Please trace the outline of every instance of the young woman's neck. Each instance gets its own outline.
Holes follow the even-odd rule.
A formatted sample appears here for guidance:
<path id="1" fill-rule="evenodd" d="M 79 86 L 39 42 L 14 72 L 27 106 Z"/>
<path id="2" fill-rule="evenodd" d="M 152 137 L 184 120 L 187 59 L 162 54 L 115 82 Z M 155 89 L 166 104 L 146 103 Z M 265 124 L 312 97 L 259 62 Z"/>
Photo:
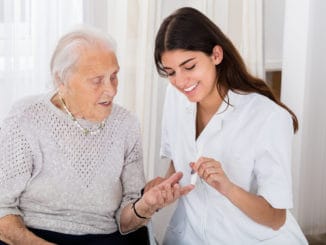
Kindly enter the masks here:
<path id="1" fill-rule="evenodd" d="M 197 138 L 206 126 L 215 113 L 217 113 L 218 110 L 222 103 L 223 99 L 220 95 L 216 89 L 216 93 L 213 93 L 205 98 L 205 99 L 197 103 L 196 127 L 196 138 Z"/>
<path id="2" fill-rule="evenodd" d="M 218 110 L 221 104 L 222 104 L 223 99 L 216 89 L 214 92 L 213 92 L 204 99 L 201 101 L 197 103 L 197 109 L 201 111 L 203 113 L 208 115 L 212 115 L 216 113 Z"/>

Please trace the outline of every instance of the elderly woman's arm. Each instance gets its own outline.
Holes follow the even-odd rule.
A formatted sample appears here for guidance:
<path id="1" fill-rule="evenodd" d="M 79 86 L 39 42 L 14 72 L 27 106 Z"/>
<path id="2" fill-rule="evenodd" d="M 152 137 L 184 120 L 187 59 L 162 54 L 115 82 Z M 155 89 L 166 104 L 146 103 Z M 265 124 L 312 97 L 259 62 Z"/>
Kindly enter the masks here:
<path id="1" fill-rule="evenodd" d="M 25 136 L 22 131 L 20 122 L 21 122 L 18 106 L 17 108 L 12 110 L 9 116 L 5 119 L 0 132 L 0 170 L 1 168 L 0 180 L 0 240 L 8 244 L 20 245 L 39 244 L 51 244 L 38 237 L 27 229 L 21 217 L 22 214 L 19 209 L 19 198 L 21 194 L 25 190 L 26 184 L 29 180 L 32 174 L 33 166 L 33 158 L 31 149 Z"/>
<path id="2" fill-rule="evenodd" d="M 0 240 L 10 245 L 48 245 L 53 244 L 46 241 L 38 237 L 28 230 L 19 215 L 8 215 L 0 219 Z"/>
<path id="3" fill-rule="evenodd" d="M 173 202 L 181 196 L 186 194 L 194 188 L 194 186 L 190 185 L 181 188 L 178 183 L 182 176 L 182 172 L 175 173 L 168 178 L 163 178 L 146 188 L 145 194 L 139 198 L 140 189 L 144 187 L 145 181 L 143 167 L 142 147 L 141 140 L 141 134 L 139 122 L 136 118 L 131 118 L 126 127 L 125 152 L 126 152 L 124 165 L 120 179 L 122 183 L 123 197 L 121 207 L 116 214 L 117 221 L 121 233 L 127 233 L 136 229 L 146 224 L 154 213 L 158 210 L 168 205 Z M 174 167 L 172 172 L 175 172 Z"/>
<path id="4" fill-rule="evenodd" d="M 127 232 L 133 230 L 143 225 L 145 225 L 155 212 L 160 209 L 172 203 L 180 197 L 180 196 L 185 195 L 191 191 L 195 187 L 192 185 L 188 185 L 184 187 L 180 187 L 178 183 L 182 176 L 182 172 L 177 172 L 161 183 L 153 187 L 149 190 L 137 201 L 132 204 L 127 205 L 121 212 L 120 222 L 121 232 Z"/>

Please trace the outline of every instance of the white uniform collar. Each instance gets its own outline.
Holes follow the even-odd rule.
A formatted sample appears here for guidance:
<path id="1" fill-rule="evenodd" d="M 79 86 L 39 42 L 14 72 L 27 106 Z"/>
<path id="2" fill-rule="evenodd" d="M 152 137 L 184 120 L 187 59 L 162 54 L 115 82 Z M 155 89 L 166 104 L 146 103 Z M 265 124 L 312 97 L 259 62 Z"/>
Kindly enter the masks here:
<path id="1" fill-rule="evenodd" d="M 226 111 L 230 112 L 236 109 L 242 104 L 243 104 L 243 98 L 245 94 L 238 93 L 233 91 L 229 90 L 225 99 L 225 102 L 223 99 L 222 103 L 219 108 L 215 115 L 220 115 L 224 113 Z M 191 102 L 185 97 L 186 102 L 185 105 L 185 109 L 187 113 L 194 113 L 196 109 L 196 104 L 195 102 Z M 229 106 L 228 104 L 229 102 Z"/>

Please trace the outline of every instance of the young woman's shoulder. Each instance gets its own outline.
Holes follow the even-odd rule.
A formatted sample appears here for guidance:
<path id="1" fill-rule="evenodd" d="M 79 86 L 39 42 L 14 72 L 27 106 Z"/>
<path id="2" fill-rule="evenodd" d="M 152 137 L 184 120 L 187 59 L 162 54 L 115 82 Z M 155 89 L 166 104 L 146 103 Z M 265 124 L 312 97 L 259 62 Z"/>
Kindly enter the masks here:
<path id="1" fill-rule="evenodd" d="M 253 93 L 249 95 L 248 111 L 250 111 L 249 115 L 252 120 L 253 125 L 255 121 L 257 127 L 260 125 L 264 125 L 272 130 L 276 130 L 278 128 L 283 129 L 287 132 L 293 132 L 293 126 L 292 117 L 290 113 L 284 108 L 273 101 L 267 97 L 256 93 Z"/>
<path id="2" fill-rule="evenodd" d="M 266 116 L 271 114 L 275 114 L 282 117 L 291 117 L 290 113 L 284 108 L 273 101 L 267 97 L 260 94 L 254 93 L 252 93 L 248 96 L 252 97 L 250 99 L 252 104 L 252 108 L 256 111 L 256 113 L 263 115 L 261 116 Z"/>

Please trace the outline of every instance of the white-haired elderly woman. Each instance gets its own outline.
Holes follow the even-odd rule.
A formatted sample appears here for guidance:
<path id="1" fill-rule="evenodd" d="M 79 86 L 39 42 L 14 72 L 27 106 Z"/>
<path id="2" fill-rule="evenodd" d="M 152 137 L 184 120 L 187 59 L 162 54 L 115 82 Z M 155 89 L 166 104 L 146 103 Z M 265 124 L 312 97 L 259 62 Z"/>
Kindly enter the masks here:
<path id="1" fill-rule="evenodd" d="M 117 91 L 119 66 L 115 53 L 114 42 L 108 37 L 95 30 L 82 29 L 68 33 L 60 39 L 51 61 L 51 72 L 56 88 L 54 92 L 24 99 L 15 105 L 3 123 L 0 136 L 0 240 L 8 244 L 128 244 L 133 243 L 147 244 L 146 239 L 137 242 L 133 236 L 135 230 L 146 225 L 152 215 L 159 209 L 171 203 L 194 188 L 190 185 L 182 187 L 177 183 L 182 178 L 182 173 L 177 173 L 159 185 L 154 187 L 141 196 L 140 191 L 144 185 L 140 128 L 136 118 L 129 112 L 113 102 Z"/>

